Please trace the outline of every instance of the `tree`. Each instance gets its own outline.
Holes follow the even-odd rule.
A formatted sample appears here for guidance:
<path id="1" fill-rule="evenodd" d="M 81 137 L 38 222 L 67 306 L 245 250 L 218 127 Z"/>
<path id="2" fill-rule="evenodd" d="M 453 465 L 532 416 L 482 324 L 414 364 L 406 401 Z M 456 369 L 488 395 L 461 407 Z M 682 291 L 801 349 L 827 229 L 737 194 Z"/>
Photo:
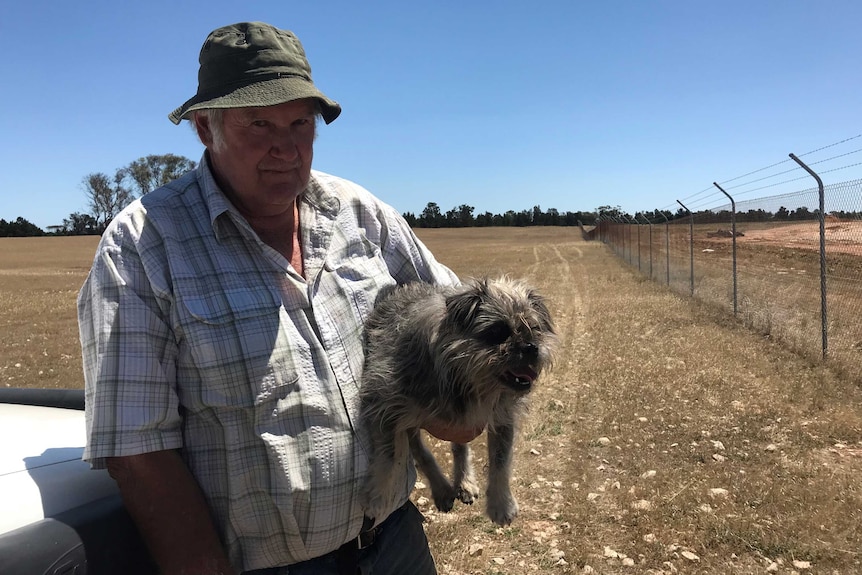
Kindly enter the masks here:
<path id="1" fill-rule="evenodd" d="M 107 225 L 116 215 L 132 201 L 133 197 L 131 190 L 124 183 L 127 174 L 125 169 L 118 169 L 112 179 L 104 173 L 91 173 L 83 178 L 82 185 L 89 201 L 90 213 L 95 220 L 98 233 L 102 232 Z"/>
<path id="2" fill-rule="evenodd" d="M 618 218 L 621 214 L 621 207 L 617 206 L 603 205 L 595 209 L 599 217 L 602 217 L 606 219 L 611 219 Z"/>
<path id="3" fill-rule="evenodd" d="M 462 227 L 472 227 L 474 224 L 474 219 L 473 214 L 475 207 L 463 204 L 458 207 L 458 211 L 459 225 Z"/>
<path id="4" fill-rule="evenodd" d="M 790 219 L 800 221 L 814 219 L 818 216 L 816 214 L 812 214 L 810 210 L 805 206 L 800 206 L 794 211 L 790 215 Z"/>
<path id="5" fill-rule="evenodd" d="M 523 210 L 515 214 L 514 219 L 513 225 L 517 227 L 525 227 L 531 225 L 532 221 L 532 211 Z"/>
<path id="6" fill-rule="evenodd" d="M 75 212 L 67 218 L 63 220 L 62 230 L 64 234 L 71 235 L 93 235 L 99 233 L 98 224 L 92 215 Z"/>
<path id="7" fill-rule="evenodd" d="M 478 227 L 488 227 L 494 225 L 495 215 L 487 211 L 482 214 L 479 214 L 475 219 L 475 225 Z"/>
<path id="8" fill-rule="evenodd" d="M 180 177 L 183 173 L 196 167 L 196 162 L 185 157 L 173 154 L 165 154 L 161 155 L 149 155 L 138 159 L 130 163 L 125 170 L 133 185 L 138 196 L 144 195 Z"/>
<path id="9" fill-rule="evenodd" d="M 446 212 L 444 222 L 444 227 L 450 227 L 448 228 L 456 227 L 460 227 L 458 216 L 458 212 L 454 208 Z"/>
<path id="10" fill-rule="evenodd" d="M 545 225 L 545 216 L 540 206 L 538 205 L 533 207 L 530 222 L 530 224 L 536 226 L 541 225 Z"/>
<path id="11" fill-rule="evenodd" d="M 422 221 L 424 227 L 430 227 L 435 228 L 440 226 L 443 220 L 442 213 L 437 203 L 429 202 L 423 210 L 420 220 Z"/>
<path id="12" fill-rule="evenodd" d="M 0 237 L 31 237 L 44 235 L 44 231 L 40 228 L 22 217 L 18 217 L 15 221 L 8 222 L 4 219 L 0 219 Z"/>

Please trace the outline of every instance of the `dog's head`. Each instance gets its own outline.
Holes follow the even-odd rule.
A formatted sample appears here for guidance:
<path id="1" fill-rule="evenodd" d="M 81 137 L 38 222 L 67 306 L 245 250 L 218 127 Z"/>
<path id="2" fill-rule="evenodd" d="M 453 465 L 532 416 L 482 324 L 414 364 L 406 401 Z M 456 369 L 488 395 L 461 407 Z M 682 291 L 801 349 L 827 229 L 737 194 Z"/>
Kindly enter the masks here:
<path id="1" fill-rule="evenodd" d="M 518 393 L 528 393 L 541 372 L 549 366 L 557 341 L 551 316 L 543 297 L 525 283 L 507 278 L 471 280 L 460 290 L 446 299 L 447 316 L 442 329 L 448 332 L 451 356 L 456 361 L 467 363 L 467 373 L 471 378 L 501 384 Z"/>

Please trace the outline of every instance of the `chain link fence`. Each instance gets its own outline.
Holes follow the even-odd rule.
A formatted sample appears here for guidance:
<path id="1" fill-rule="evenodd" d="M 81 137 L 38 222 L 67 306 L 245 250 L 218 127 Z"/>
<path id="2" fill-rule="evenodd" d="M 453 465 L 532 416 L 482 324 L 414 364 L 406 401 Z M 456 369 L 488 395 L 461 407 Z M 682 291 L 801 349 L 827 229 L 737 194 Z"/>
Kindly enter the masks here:
<path id="1" fill-rule="evenodd" d="M 753 328 L 781 341 L 796 351 L 829 362 L 857 383 L 862 384 L 862 179 L 824 186 L 821 200 L 819 188 L 738 202 L 658 222 L 621 215 L 600 218 L 595 228 L 587 232 L 587 237 L 607 243 L 617 255 L 647 276 L 677 292 L 724 308 Z"/>

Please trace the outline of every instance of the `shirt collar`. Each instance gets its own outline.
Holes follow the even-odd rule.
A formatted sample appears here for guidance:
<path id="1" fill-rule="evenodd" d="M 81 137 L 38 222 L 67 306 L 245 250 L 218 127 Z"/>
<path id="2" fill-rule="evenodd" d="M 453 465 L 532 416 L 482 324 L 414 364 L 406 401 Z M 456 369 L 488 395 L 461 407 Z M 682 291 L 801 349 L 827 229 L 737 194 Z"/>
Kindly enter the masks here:
<path id="1" fill-rule="evenodd" d="M 210 217 L 210 221 L 216 238 L 220 240 L 224 238 L 223 222 L 229 221 L 231 212 L 237 221 L 245 221 L 217 184 L 211 169 L 208 153 L 205 151 L 197 168 L 197 177 L 204 201 L 207 207 Z"/>
<path id="2" fill-rule="evenodd" d="M 327 214 L 334 219 L 340 209 L 340 201 L 338 197 L 322 183 L 321 178 L 324 174 L 315 170 L 312 170 L 310 179 L 306 189 L 300 197 L 301 201 L 307 203 L 316 210 Z"/>

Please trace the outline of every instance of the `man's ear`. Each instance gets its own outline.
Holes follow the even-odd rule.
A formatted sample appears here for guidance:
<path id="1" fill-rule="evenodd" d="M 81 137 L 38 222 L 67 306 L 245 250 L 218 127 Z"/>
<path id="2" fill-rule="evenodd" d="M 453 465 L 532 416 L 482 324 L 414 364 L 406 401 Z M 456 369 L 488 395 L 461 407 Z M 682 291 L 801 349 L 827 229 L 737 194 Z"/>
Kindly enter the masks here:
<path id="1" fill-rule="evenodd" d="M 210 118 L 208 114 L 204 113 L 193 113 L 190 120 L 195 123 L 196 131 L 200 140 L 206 148 L 210 148 L 213 143 L 213 136 L 210 124 Z"/>

